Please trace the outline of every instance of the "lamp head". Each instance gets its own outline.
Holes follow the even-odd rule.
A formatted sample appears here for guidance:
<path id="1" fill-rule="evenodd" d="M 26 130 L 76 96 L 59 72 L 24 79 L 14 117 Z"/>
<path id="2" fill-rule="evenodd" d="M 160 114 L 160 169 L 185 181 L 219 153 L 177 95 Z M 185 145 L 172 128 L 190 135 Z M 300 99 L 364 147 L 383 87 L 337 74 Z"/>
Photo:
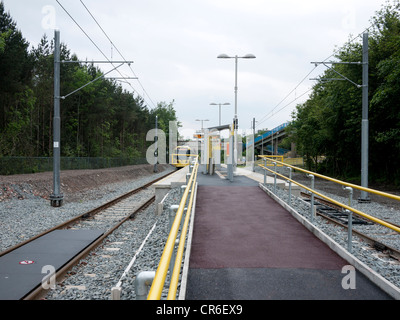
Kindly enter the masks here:
<path id="1" fill-rule="evenodd" d="M 225 59 L 232 58 L 230 57 L 226 54 L 220 54 L 220 56 L 219 54 L 217 58 Z"/>
<path id="2" fill-rule="evenodd" d="M 251 54 L 247 54 L 241 58 L 250 59 L 254 59 L 257 57 L 255 55 Z"/>

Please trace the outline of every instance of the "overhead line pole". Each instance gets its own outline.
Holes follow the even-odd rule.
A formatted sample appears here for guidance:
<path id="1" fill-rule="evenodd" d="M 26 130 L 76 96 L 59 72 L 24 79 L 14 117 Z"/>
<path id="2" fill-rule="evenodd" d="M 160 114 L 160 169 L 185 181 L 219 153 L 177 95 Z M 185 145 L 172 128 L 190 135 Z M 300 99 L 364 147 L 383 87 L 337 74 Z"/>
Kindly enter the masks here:
<path id="1" fill-rule="evenodd" d="M 158 173 L 158 164 L 157 166 L 158 158 L 158 115 L 156 115 L 155 122 L 155 151 L 154 153 L 155 157 L 154 172 L 154 173 Z"/>
<path id="2" fill-rule="evenodd" d="M 60 191 L 60 31 L 56 29 L 55 34 L 54 64 L 54 104 L 53 127 L 53 192 L 50 197 L 51 206 L 56 207 L 62 206 L 63 200 L 63 195 Z"/>
<path id="3" fill-rule="evenodd" d="M 105 74 L 102 75 L 70 93 L 68 95 L 61 97 L 60 94 L 60 69 L 61 63 L 80 63 L 83 61 L 61 61 L 60 30 L 55 30 L 54 46 L 55 44 L 54 53 L 54 105 L 53 128 L 53 193 L 49 196 L 51 206 L 56 207 L 61 207 L 63 203 L 63 194 L 61 193 L 60 182 L 60 159 L 61 139 L 60 126 L 61 122 L 60 115 L 60 101 L 77 92 L 106 75 L 112 71 L 117 69 L 125 63 L 131 64 L 133 61 L 121 61 L 121 64 Z M 114 63 L 111 61 L 97 61 L 94 63 Z"/>
<path id="4" fill-rule="evenodd" d="M 368 113 L 369 105 L 369 96 L 368 98 L 369 90 L 369 36 L 368 32 L 363 33 L 362 62 L 310 62 L 313 64 L 324 64 L 326 67 L 326 64 L 355 64 L 362 65 L 362 85 L 357 84 L 333 69 L 327 66 L 330 69 L 359 88 L 362 88 L 362 122 L 361 145 L 361 186 L 368 189 L 369 146 L 369 117 Z M 362 190 L 358 202 L 371 202 L 367 191 Z M 319 79 L 322 81 L 327 79 Z M 330 79 L 334 81 L 338 79 Z"/>
<path id="5" fill-rule="evenodd" d="M 253 136 L 252 143 L 253 141 L 252 156 L 252 171 L 255 172 L 255 125 L 256 121 L 254 117 L 253 119 L 252 126 L 253 132 Z"/>
<path id="6" fill-rule="evenodd" d="M 369 163 L 368 159 L 369 155 L 369 127 L 368 112 L 369 106 L 368 102 L 369 80 L 369 52 L 368 33 L 363 33 L 363 71 L 362 106 L 362 141 L 361 145 L 362 149 L 361 154 L 362 152 L 361 161 L 362 161 L 361 168 L 361 183 L 362 187 L 368 188 L 368 169 Z M 361 191 L 361 196 L 359 201 L 366 202 L 370 201 L 367 191 Z"/>

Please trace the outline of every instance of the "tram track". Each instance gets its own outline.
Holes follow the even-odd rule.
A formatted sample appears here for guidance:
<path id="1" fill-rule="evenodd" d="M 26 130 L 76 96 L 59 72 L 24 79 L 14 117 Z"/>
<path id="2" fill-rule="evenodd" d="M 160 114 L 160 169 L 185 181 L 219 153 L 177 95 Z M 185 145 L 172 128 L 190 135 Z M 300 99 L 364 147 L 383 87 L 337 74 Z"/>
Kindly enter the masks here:
<path id="1" fill-rule="evenodd" d="M 155 200 L 154 191 L 150 188 L 153 184 L 175 172 L 175 170 L 165 175 L 126 193 L 94 209 L 90 210 L 41 233 L 0 253 L 0 257 L 4 256 L 45 235 L 57 230 L 73 230 L 77 229 L 90 230 L 104 230 L 104 233 L 83 250 L 66 262 L 52 277 L 56 283 L 62 280 L 72 268 L 99 246 L 108 237 L 123 224 L 130 220 L 134 220 L 137 214 L 152 204 Z M 24 300 L 42 299 L 48 290 L 42 285 L 39 284 L 23 297 Z"/>
<path id="2" fill-rule="evenodd" d="M 127 221 L 135 218 L 136 214 L 143 210 L 153 203 L 155 199 L 155 196 L 153 196 L 143 203 L 137 208 L 132 212 L 120 220 L 114 223 L 112 227 L 105 231 L 103 235 L 101 236 L 72 259 L 65 264 L 61 269 L 56 271 L 55 278 L 55 282 L 61 281 L 73 267 L 86 257 L 94 250 L 103 243 L 106 238 L 108 237 L 116 230 Z M 46 289 L 39 285 L 36 289 L 23 298 L 26 300 L 35 300 L 43 298 L 47 292 Z"/>
<path id="3" fill-rule="evenodd" d="M 141 186 L 122 195 L 95 208 L 77 216 L 67 221 L 61 223 L 24 241 L 1 252 L 0 253 L 0 257 L 1 257 L 41 237 L 51 232 L 56 230 L 67 229 L 69 228 L 83 219 L 87 219 L 94 216 L 99 213 L 116 204 L 132 196 L 149 187 L 155 183 L 161 180 L 175 172 L 176 171 L 172 171 L 165 175 Z"/>
<path id="4" fill-rule="evenodd" d="M 384 243 L 384 241 L 363 232 L 354 228 L 355 225 L 371 225 L 379 227 L 377 223 L 369 221 L 363 217 L 353 214 L 352 225 L 353 223 L 352 233 L 367 243 L 376 250 L 382 252 L 386 255 L 399 261 L 400 261 L 400 250 Z M 326 220 L 347 230 L 348 228 L 348 214 L 344 212 L 342 208 L 333 203 L 318 197 L 315 198 L 316 214 Z M 397 232 L 385 231 L 378 231 L 374 234 L 379 237 L 386 236 L 398 236 Z M 302 200 L 306 200 L 308 202 L 312 195 L 302 192 L 301 193 Z M 398 227 L 399 225 L 388 221 L 384 221 Z"/>

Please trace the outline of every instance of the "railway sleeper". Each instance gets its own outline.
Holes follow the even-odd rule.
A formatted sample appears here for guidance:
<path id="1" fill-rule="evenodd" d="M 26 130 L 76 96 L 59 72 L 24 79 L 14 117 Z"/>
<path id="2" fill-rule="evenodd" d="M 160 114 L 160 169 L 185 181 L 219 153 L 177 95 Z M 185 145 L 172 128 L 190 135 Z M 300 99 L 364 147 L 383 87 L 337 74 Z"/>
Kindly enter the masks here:
<path id="1" fill-rule="evenodd" d="M 348 224 L 348 214 L 333 207 L 331 207 L 325 204 L 320 202 L 316 200 L 315 199 L 314 204 L 317 208 L 316 210 L 322 214 L 324 214 L 343 223 L 344 224 Z M 372 225 L 373 223 L 364 219 L 361 218 L 353 215 L 352 218 L 352 222 L 353 224 L 364 225 Z M 302 200 L 308 203 L 311 203 L 311 199 L 307 197 L 308 198 L 303 198 Z"/>
<path id="2" fill-rule="evenodd" d="M 375 241 L 373 244 L 373 247 L 378 251 L 382 251 L 382 252 L 388 249 L 387 246 L 380 242 Z"/>
<path id="3" fill-rule="evenodd" d="M 337 210 L 332 208 L 322 207 L 321 208 L 317 208 L 317 211 L 322 214 L 326 215 L 341 222 L 342 223 L 347 225 L 348 223 L 348 214 Z M 352 224 L 362 225 L 373 224 L 369 222 L 359 218 L 353 215 L 352 218 Z"/>

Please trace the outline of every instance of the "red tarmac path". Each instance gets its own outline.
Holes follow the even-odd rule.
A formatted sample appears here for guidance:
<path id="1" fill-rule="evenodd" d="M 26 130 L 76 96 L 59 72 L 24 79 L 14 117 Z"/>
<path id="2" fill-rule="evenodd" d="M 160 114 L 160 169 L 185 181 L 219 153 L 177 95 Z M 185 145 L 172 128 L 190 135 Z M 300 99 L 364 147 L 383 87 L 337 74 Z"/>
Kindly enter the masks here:
<path id="1" fill-rule="evenodd" d="M 259 188 L 258 183 L 246 177 L 236 176 L 233 182 L 221 179 L 217 175 L 211 176 L 199 174 L 195 217 L 188 280 L 186 296 L 187 300 L 209 299 L 215 300 L 316 299 L 391 299 L 388 295 L 378 288 L 360 273 L 356 273 L 357 289 L 342 289 L 342 279 L 347 275 L 341 273 L 343 266 L 349 264 L 303 226 L 288 212 Z"/>

